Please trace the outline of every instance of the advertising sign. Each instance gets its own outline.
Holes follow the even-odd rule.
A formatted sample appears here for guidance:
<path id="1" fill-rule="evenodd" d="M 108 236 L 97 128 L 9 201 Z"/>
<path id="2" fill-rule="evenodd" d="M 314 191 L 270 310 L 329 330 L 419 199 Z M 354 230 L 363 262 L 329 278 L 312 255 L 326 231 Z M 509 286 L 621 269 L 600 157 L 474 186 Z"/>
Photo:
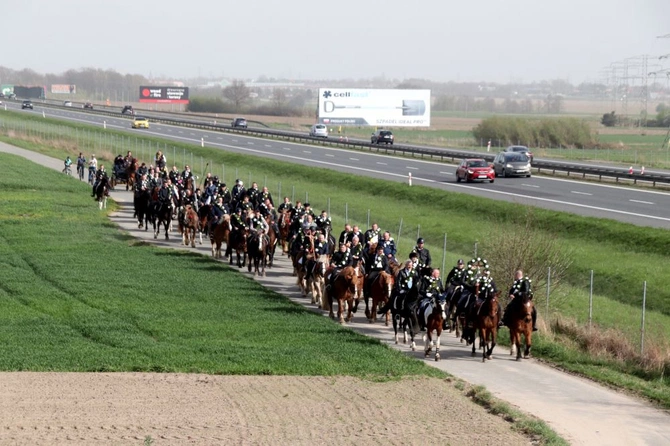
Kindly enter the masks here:
<path id="1" fill-rule="evenodd" d="M 189 87 L 175 87 L 153 86 L 140 86 L 139 93 L 139 102 L 146 103 L 170 103 L 189 104 Z"/>
<path id="2" fill-rule="evenodd" d="M 319 93 L 319 122 L 328 125 L 383 126 L 387 127 L 430 127 L 430 90 L 365 89 L 327 88 L 320 88 Z"/>
<path id="3" fill-rule="evenodd" d="M 76 94 L 76 87 L 75 85 L 65 84 L 52 84 L 51 87 L 51 93 L 54 94 Z"/>

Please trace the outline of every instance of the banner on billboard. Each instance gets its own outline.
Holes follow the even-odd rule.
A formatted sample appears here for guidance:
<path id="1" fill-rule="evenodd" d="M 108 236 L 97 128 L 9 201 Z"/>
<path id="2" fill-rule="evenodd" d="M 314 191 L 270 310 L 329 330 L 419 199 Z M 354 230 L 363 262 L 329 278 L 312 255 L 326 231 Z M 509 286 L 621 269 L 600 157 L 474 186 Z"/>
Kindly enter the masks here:
<path id="1" fill-rule="evenodd" d="M 51 87 L 51 93 L 54 94 L 76 94 L 76 87 L 75 85 L 65 84 L 52 84 Z"/>
<path id="2" fill-rule="evenodd" d="M 391 127 L 430 127 L 430 90 L 367 89 L 325 88 L 320 88 L 319 93 L 319 123 L 330 125 L 384 126 Z"/>
<path id="3" fill-rule="evenodd" d="M 172 87 L 150 86 L 140 86 L 139 93 L 139 102 L 150 103 L 172 103 L 189 104 L 189 87 Z"/>

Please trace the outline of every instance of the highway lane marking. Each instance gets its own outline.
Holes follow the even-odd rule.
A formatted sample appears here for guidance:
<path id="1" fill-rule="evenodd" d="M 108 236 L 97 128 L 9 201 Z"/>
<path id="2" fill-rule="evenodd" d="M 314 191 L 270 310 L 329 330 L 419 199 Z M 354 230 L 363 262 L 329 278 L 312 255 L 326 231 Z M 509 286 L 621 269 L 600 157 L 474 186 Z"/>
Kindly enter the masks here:
<path id="1" fill-rule="evenodd" d="M 577 191 L 571 191 L 571 193 L 581 195 L 591 196 L 594 194 L 588 193 Z"/>
<path id="2" fill-rule="evenodd" d="M 232 143 L 233 142 L 237 143 L 239 141 L 236 139 L 232 139 Z"/>
<path id="3" fill-rule="evenodd" d="M 630 199 L 629 201 L 637 203 L 653 205 L 656 203 L 646 201 Z"/>
<path id="4" fill-rule="evenodd" d="M 303 150 L 303 153 L 309 154 L 313 153 L 311 151 Z"/>
<path id="5" fill-rule="evenodd" d="M 254 145 L 254 142 L 248 141 L 247 144 L 252 145 Z"/>
<path id="6" fill-rule="evenodd" d="M 222 140 L 224 138 L 220 137 L 217 137 L 218 140 Z"/>
<path id="7" fill-rule="evenodd" d="M 291 148 L 283 147 L 282 149 L 287 151 L 291 151 Z"/>
<path id="8" fill-rule="evenodd" d="M 387 163 L 381 162 L 377 162 L 377 164 L 382 165 L 389 165 Z"/>
<path id="9" fill-rule="evenodd" d="M 325 154 L 326 157 L 333 157 L 336 155 L 332 154 Z"/>
<path id="10" fill-rule="evenodd" d="M 272 148 L 272 146 L 268 144 L 265 144 L 265 147 L 270 148 Z"/>
<path id="11" fill-rule="evenodd" d="M 447 175 L 451 175 L 454 173 L 449 172 L 441 171 L 438 173 Z"/>
<path id="12" fill-rule="evenodd" d="M 407 169 L 417 170 L 419 169 L 418 167 L 406 166 Z"/>
<path id="13" fill-rule="evenodd" d="M 350 157 L 349 159 L 353 161 L 359 161 L 359 159 L 357 158 Z"/>
<path id="14" fill-rule="evenodd" d="M 191 132 L 190 135 L 195 136 L 196 136 L 196 134 Z"/>
<path id="15" fill-rule="evenodd" d="M 535 185 L 524 183 L 522 183 L 522 186 L 530 187 L 534 188 L 538 188 L 540 187 L 539 185 Z"/>

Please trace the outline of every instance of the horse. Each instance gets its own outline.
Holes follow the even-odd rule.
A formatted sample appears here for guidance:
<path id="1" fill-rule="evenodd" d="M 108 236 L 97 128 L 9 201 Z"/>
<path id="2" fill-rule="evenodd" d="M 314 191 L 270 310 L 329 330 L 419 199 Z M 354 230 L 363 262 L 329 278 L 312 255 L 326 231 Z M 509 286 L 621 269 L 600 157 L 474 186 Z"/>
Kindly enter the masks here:
<path id="1" fill-rule="evenodd" d="M 395 344 L 398 344 L 398 332 L 401 328 L 403 332 L 403 343 L 408 343 L 408 331 L 409 333 L 410 347 L 413 352 L 417 348 L 414 339 L 416 333 L 414 329 L 415 328 L 411 322 L 411 310 L 408 304 L 415 302 L 418 298 L 418 286 L 414 285 L 406 295 L 396 294 L 392 295 L 390 309 L 393 322 Z"/>
<path id="2" fill-rule="evenodd" d="M 107 198 L 109 195 L 109 191 L 110 185 L 109 180 L 106 176 L 102 176 L 95 190 L 95 198 L 99 205 L 99 209 L 101 210 L 104 208 L 106 208 Z"/>
<path id="3" fill-rule="evenodd" d="M 203 233 L 208 234 L 209 226 L 210 213 L 212 208 L 212 204 L 207 204 L 199 207 L 198 211 L 199 223 L 199 230 L 201 234 Z"/>
<path id="4" fill-rule="evenodd" d="M 125 170 L 127 180 L 126 185 L 126 191 L 133 190 L 136 179 L 136 173 L 138 166 L 138 161 L 134 156 L 128 165 Z"/>
<path id="5" fill-rule="evenodd" d="M 440 361 L 440 339 L 443 328 L 443 323 L 446 317 L 445 311 L 447 306 L 445 293 L 438 295 L 433 295 L 423 300 L 419 307 L 419 317 L 423 322 L 426 328 L 425 345 L 425 357 L 429 357 L 433 344 L 433 339 L 432 335 L 434 330 L 436 332 L 435 345 L 435 361 Z"/>
<path id="6" fill-rule="evenodd" d="M 319 308 L 323 307 L 326 271 L 329 261 L 329 257 L 326 255 L 317 255 L 316 257 L 308 262 L 307 269 L 308 270 L 307 277 L 307 287 L 312 295 L 311 304 L 317 304 Z"/>
<path id="7" fill-rule="evenodd" d="M 186 205 L 183 210 L 179 220 L 179 230 L 182 236 L 182 243 L 186 246 L 191 245 L 191 247 L 195 247 L 196 232 L 199 225 L 197 214 L 191 205 Z"/>
<path id="8" fill-rule="evenodd" d="M 269 229 L 267 234 L 269 242 L 267 252 L 267 264 L 269 268 L 273 266 L 275 252 L 278 240 L 278 235 L 275 229 L 272 219 L 269 216 L 265 218 Z"/>
<path id="9" fill-rule="evenodd" d="M 262 275 L 264 278 L 267 272 L 265 272 L 267 261 L 266 257 L 268 248 L 268 241 L 266 236 L 262 232 L 254 231 L 247 236 L 247 249 L 249 258 L 248 267 L 248 272 L 252 272 L 252 262 L 253 260 L 254 276 Z"/>
<path id="10" fill-rule="evenodd" d="M 289 252 L 290 229 L 291 223 L 291 219 L 290 212 L 286 211 L 282 211 L 279 218 L 279 240 L 281 244 L 283 254 L 288 254 Z"/>
<path id="11" fill-rule="evenodd" d="M 211 244 L 212 254 L 213 258 L 221 258 L 221 247 L 224 241 L 229 245 L 230 241 L 229 242 L 231 230 L 230 215 L 226 214 L 222 216 L 222 220 L 210 231 L 209 236 Z"/>
<path id="12" fill-rule="evenodd" d="M 516 349 L 516 360 L 520 361 L 522 357 L 521 350 L 521 337 L 525 337 L 525 348 L 523 357 L 527 359 L 530 355 L 532 344 L 532 314 L 534 305 L 530 293 L 523 293 L 522 295 L 513 299 L 506 310 L 506 317 L 507 325 L 510 330 L 510 338 L 511 344 L 510 355 L 513 355 Z"/>
<path id="13" fill-rule="evenodd" d="M 171 203 L 169 202 L 163 202 L 158 199 L 158 193 L 159 187 L 155 187 L 152 193 L 152 200 L 150 206 L 151 216 L 154 232 L 154 239 L 157 239 L 160 231 L 160 225 L 163 223 L 165 235 L 165 240 L 169 239 L 168 229 L 171 223 L 172 214 Z"/>
<path id="14" fill-rule="evenodd" d="M 380 305 L 386 304 L 391 297 L 394 283 L 394 276 L 384 271 L 381 271 L 370 285 L 370 296 L 372 299 L 372 307 L 368 308 L 368 298 L 365 298 L 366 309 L 365 312 L 370 324 L 376 322 L 377 316 L 377 311 Z M 386 312 L 385 317 L 385 325 L 389 327 L 390 321 L 390 316 L 389 312 Z"/>
<path id="15" fill-rule="evenodd" d="M 498 326 L 501 316 L 499 312 L 499 303 L 498 298 L 500 293 L 487 290 L 485 292 L 483 300 L 478 299 L 471 311 L 468 319 L 472 322 L 472 356 L 475 356 L 475 352 L 474 331 L 478 329 L 479 331 L 480 346 L 483 350 L 482 362 L 491 359 L 493 349 L 496 345 L 497 333 Z"/>
<path id="16" fill-rule="evenodd" d="M 229 234 L 229 238 L 225 255 L 229 260 L 229 264 L 233 266 L 233 260 L 232 251 L 235 250 L 237 259 L 237 265 L 239 269 L 246 265 L 247 249 L 247 243 L 248 227 L 243 229 L 232 229 Z M 240 264 L 240 254 L 242 254 L 242 261 Z"/>
<path id="17" fill-rule="evenodd" d="M 134 209 L 138 222 L 138 227 L 140 230 L 143 226 L 146 232 L 148 228 L 149 218 L 149 213 L 150 195 L 148 191 L 144 190 L 145 191 L 136 191 L 134 195 Z"/>
<path id="18" fill-rule="evenodd" d="M 359 266 L 345 266 L 333 280 L 329 287 L 326 287 L 326 298 L 329 309 L 329 317 L 334 319 L 333 306 L 334 299 L 338 300 L 338 309 L 337 314 L 340 324 L 351 321 L 353 316 L 354 300 L 358 290 L 358 284 Z M 346 318 L 344 316 L 344 306 L 348 305 L 348 310 Z"/>

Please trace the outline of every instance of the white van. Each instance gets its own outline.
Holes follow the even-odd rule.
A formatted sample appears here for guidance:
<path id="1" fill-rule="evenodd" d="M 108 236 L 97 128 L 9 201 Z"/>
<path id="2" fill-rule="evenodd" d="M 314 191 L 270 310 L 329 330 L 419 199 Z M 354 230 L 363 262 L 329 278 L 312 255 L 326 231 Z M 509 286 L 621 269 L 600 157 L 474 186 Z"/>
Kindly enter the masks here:
<path id="1" fill-rule="evenodd" d="M 328 129 L 326 125 L 322 124 L 315 124 L 311 127 L 309 135 L 313 137 L 320 137 L 327 138 L 328 136 Z"/>

